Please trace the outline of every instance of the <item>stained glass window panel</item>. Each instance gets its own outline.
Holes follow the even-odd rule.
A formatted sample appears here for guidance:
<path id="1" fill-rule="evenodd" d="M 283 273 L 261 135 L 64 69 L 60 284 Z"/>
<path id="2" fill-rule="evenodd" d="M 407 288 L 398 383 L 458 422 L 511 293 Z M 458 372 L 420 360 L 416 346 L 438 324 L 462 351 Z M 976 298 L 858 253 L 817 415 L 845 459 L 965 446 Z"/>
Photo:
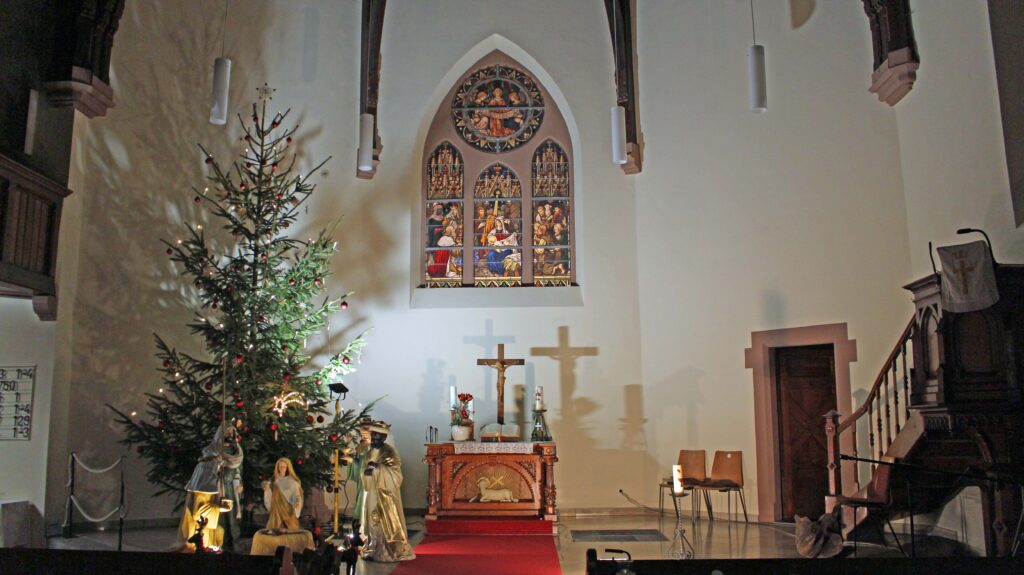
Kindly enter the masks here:
<path id="1" fill-rule="evenodd" d="M 461 284 L 462 266 L 462 253 L 464 218 L 461 201 L 436 201 L 427 203 L 425 215 L 426 220 L 425 281 L 428 285 L 439 286 L 453 286 Z"/>
<path id="2" fill-rule="evenodd" d="M 516 68 L 500 65 L 495 65 L 478 70 L 469 76 L 458 88 L 452 102 L 452 116 L 456 130 L 466 142 L 480 149 L 492 152 L 502 152 L 516 148 L 531 139 L 542 123 L 544 112 L 544 102 L 540 89 L 530 76 Z"/>
<path id="3" fill-rule="evenodd" d="M 437 147 L 428 160 L 426 168 L 427 196 L 428 200 L 443 199 L 454 199 L 463 197 L 464 169 L 462 157 L 457 148 L 448 142 L 443 142 Z"/>
<path id="4" fill-rule="evenodd" d="M 534 197 L 569 197 L 569 164 L 567 155 L 557 143 L 549 139 L 539 146 L 534 154 L 532 164 L 532 192 Z"/>
<path id="5" fill-rule="evenodd" d="M 482 171 L 474 184 L 474 214 L 473 218 L 474 256 L 474 275 L 477 285 L 516 285 L 521 282 L 522 270 L 521 236 L 522 228 L 522 190 L 520 181 L 514 172 L 502 164 L 496 163 Z"/>

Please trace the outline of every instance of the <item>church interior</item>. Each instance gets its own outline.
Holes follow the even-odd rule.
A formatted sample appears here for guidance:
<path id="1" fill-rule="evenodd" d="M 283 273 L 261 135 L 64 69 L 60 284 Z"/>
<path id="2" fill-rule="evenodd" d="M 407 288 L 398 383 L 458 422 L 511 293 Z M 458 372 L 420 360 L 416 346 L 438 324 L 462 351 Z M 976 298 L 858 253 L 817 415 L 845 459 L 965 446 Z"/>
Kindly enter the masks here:
<path id="1" fill-rule="evenodd" d="M 818 559 L 849 573 L 919 563 L 938 573 L 1014 573 L 1024 522 L 1024 58 L 1024 7 L 1014 0 L 131 0 L 7 0 L 0 5 L 0 536 L 0 572 L 49 573 L 77 561 L 105 572 L 130 573 L 139 552 L 155 558 L 147 573 L 208 567 L 263 573 L 459 573 L 675 573 L 683 560 L 729 572 L 821 573 Z M 759 567 L 743 560 L 788 561 Z"/>

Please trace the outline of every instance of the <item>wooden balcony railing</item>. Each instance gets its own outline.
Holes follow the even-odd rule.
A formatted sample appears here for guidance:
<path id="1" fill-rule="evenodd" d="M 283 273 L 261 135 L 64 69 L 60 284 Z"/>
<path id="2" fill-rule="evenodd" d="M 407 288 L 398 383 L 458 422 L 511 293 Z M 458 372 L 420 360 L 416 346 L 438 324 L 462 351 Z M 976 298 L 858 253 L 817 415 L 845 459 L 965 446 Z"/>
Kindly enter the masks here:
<path id="1" fill-rule="evenodd" d="M 43 319 L 52 319 L 54 309 L 39 305 L 41 300 L 54 302 L 57 245 L 63 199 L 71 193 L 67 188 L 0 154 L 0 296 L 32 297 L 38 314 Z"/>
<path id="2" fill-rule="evenodd" d="M 886 360 L 867 397 L 861 406 L 848 416 L 840 420 L 840 414 L 834 411 L 827 416 L 825 429 L 827 440 L 830 496 L 842 495 L 840 439 L 843 433 L 847 432 L 851 435 L 852 455 L 858 458 L 857 426 L 860 421 L 865 420 L 868 436 L 868 452 L 864 457 L 877 460 L 884 455 L 910 416 L 909 404 L 910 372 L 912 365 L 911 340 L 915 323 L 912 317 Z M 854 471 L 856 491 L 860 490 L 859 472 Z M 902 387 L 903 398 L 901 407 L 900 391 Z M 875 471 L 872 463 L 871 472 Z"/>

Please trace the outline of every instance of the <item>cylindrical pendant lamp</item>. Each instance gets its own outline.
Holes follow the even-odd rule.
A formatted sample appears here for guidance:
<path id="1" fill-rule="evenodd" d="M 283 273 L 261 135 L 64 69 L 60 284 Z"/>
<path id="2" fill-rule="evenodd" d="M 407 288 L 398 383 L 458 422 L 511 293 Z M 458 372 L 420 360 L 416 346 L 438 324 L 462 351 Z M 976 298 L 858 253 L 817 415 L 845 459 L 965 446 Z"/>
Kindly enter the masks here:
<path id="1" fill-rule="evenodd" d="M 761 113 L 767 111 L 767 97 L 765 63 L 765 47 L 757 44 L 755 18 L 753 6 L 753 0 L 750 0 L 750 6 L 752 37 L 752 44 L 747 52 L 748 66 L 748 100 L 750 112 Z"/>
<path id="2" fill-rule="evenodd" d="M 611 142 L 612 160 L 614 164 L 622 165 L 627 163 L 626 144 L 626 125 L 625 121 L 626 111 L 623 106 L 615 106 L 610 109 L 611 129 Z"/>
<path id="3" fill-rule="evenodd" d="M 767 111 L 766 71 L 765 70 L 765 51 L 763 46 L 755 44 L 749 47 L 747 54 L 748 60 L 749 106 L 751 112 L 759 113 Z"/>
<path id="4" fill-rule="evenodd" d="M 219 57 L 215 59 L 212 98 L 213 101 L 209 120 L 211 124 L 220 125 L 226 124 L 227 118 L 228 98 L 230 83 L 231 60 L 225 57 Z"/>
<path id="5" fill-rule="evenodd" d="M 374 123 L 375 119 L 373 115 L 368 113 L 364 113 L 360 115 L 359 126 L 359 146 L 357 152 L 357 170 L 366 172 L 373 170 L 374 135 Z"/>

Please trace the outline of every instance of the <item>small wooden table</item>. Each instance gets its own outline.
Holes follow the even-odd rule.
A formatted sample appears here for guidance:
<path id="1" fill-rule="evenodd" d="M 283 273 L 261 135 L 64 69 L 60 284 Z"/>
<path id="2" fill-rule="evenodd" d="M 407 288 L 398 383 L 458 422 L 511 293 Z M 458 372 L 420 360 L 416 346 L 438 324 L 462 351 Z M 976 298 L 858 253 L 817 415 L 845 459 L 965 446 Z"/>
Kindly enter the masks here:
<path id="1" fill-rule="evenodd" d="M 428 466 L 427 509 L 426 518 L 431 519 L 448 516 L 464 516 L 495 517 L 502 516 L 535 517 L 550 521 L 557 521 L 554 465 L 557 460 L 555 442 L 536 443 L 526 442 L 503 443 L 449 442 L 427 444 L 424 461 Z"/>

